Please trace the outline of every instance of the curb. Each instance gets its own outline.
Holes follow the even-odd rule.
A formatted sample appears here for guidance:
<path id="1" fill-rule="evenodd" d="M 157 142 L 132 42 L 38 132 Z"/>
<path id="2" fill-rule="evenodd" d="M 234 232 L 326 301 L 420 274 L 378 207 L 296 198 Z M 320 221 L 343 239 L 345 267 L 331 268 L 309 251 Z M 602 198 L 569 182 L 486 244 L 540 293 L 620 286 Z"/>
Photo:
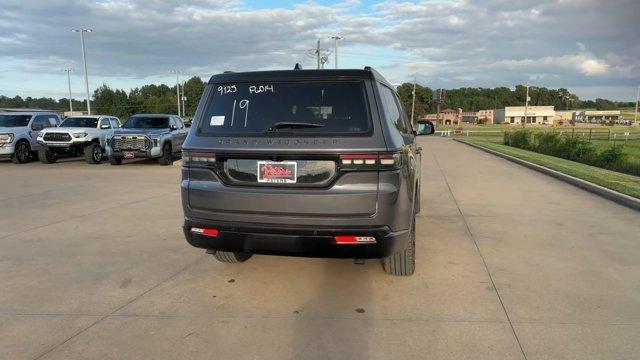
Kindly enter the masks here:
<path id="1" fill-rule="evenodd" d="M 545 174 L 568 183 L 615 202 L 633 209 L 640 211 L 640 199 L 635 198 L 587 181 L 560 172 L 543 166 L 492 150 L 479 145 L 467 142 L 457 139 L 452 140 L 476 148 L 518 164 Z"/>

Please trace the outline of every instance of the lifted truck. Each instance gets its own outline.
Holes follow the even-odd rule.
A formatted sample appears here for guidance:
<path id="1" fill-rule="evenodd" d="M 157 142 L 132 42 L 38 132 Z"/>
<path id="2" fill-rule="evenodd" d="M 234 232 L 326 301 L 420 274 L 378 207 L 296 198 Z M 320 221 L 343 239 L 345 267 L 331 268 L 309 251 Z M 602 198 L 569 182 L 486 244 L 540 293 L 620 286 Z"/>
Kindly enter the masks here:
<path id="1" fill-rule="evenodd" d="M 60 126 L 56 128 L 46 129 L 39 133 L 37 140 L 41 147 L 38 152 L 39 159 L 43 163 L 49 164 L 54 163 L 61 157 L 71 157 L 84 156 L 87 162 L 91 164 L 99 164 L 102 160 L 104 156 L 105 140 L 110 133 L 115 129 L 120 128 L 120 122 L 118 118 L 110 116 L 98 115 L 93 116 L 86 116 L 70 117 L 64 120 Z"/>

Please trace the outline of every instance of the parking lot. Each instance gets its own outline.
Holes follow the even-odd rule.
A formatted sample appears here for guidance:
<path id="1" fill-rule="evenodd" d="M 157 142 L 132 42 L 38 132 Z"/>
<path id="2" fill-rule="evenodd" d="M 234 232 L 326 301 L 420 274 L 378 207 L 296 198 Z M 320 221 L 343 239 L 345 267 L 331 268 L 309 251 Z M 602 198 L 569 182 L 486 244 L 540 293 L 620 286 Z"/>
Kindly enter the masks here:
<path id="1" fill-rule="evenodd" d="M 640 213 L 541 174 L 443 137 L 423 138 L 422 210 L 417 223 L 417 266 L 415 276 L 403 278 L 385 275 L 377 260 L 354 266 L 353 261 L 257 256 L 242 264 L 223 264 L 186 243 L 181 232 L 182 216 L 179 191 L 179 163 L 165 168 L 150 160 L 114 167 L 107 164 L 91 166 L 82 161 L 64 161 L 53 165 L 0 162 L 0 359 L 121 359 L 125 358 L 318 359 L 638 359 L 640 345 Z"/>

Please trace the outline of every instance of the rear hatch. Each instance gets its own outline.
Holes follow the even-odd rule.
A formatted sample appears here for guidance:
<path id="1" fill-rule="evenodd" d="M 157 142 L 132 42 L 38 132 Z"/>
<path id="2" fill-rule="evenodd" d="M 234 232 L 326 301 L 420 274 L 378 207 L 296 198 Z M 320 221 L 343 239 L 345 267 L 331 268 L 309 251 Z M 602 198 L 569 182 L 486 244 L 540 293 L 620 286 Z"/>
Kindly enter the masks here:
<path id="1" fill-rule="evenodd" d="M 376 213 L 377 204 L 379 155 L 385 156 L 386 147 L 379 130 L 379 123 L 373 121 L 370 89 L 365 81 L 356 79 L 349 81 L 234 82 L 210 85 L 204 115 L 187 142 L 184 157 L 189 176 L 189 205 L 192 209 L 209 212 L 299 216 L 369 216 Z"/>

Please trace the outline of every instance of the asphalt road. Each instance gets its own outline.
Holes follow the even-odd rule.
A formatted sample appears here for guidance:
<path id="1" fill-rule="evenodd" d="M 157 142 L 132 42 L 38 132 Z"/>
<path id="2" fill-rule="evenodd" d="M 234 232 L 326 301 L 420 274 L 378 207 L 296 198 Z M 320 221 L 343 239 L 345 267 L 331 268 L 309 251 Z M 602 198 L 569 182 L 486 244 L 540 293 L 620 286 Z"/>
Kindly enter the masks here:
<path id="1" fill-rule="evenodd" d="M 179 168 L 145 162 L 116 167 L 72 161 L 52 165 L 0 163 L 0 359 L 202 359 L 597 359 L 637 359 L 640 353 L 640 214 L 562 182 L 448 139 L 432 137 L 424 139 L 422 212 L 417 223 L 417 268 L 415 276 L 404 278 L 385 275 L 376 260 L 359 267 L 351 261 L 258 256 L 241 265 L 225 265 L 186 244 L 180 231 Z"/>

